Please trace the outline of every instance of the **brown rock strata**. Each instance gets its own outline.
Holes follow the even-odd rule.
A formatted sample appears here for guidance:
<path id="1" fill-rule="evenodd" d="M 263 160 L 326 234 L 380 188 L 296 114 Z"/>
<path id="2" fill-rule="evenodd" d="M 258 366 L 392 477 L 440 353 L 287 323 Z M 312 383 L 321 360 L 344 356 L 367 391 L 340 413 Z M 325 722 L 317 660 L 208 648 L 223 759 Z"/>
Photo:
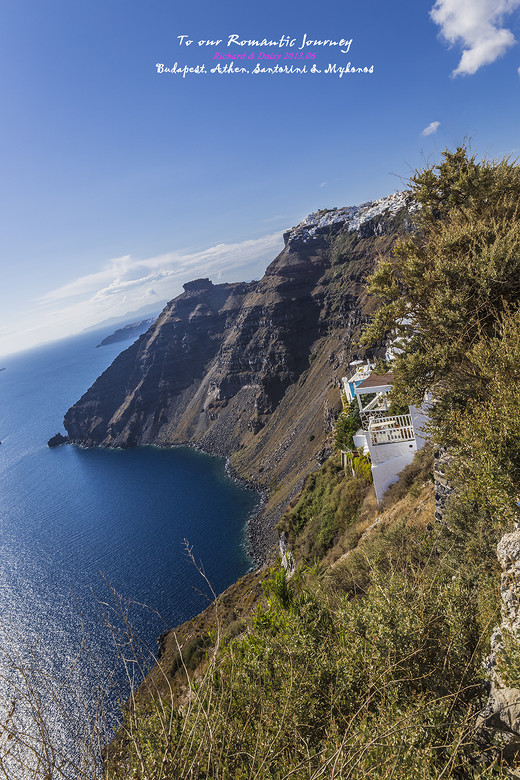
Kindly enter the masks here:
<path id="1" fill-rule="evenodd" d="M 274 524 L 306 476 L 331 449 L 331 426 L 339 408 L 339 380 L 351 358 L 364 356 L 356 341 L 373 305 L 364 291 L 364 279 L 373 267 L 378 255 L 389 251 L 398 234 L 408 227 L 407 210 L 394 210 L 367 220 L 356 231 L 340 209 L 325 213 L 337 220 L 310 230 L 305 223 L 285 233 L 285 247 L 258 282 L 213 285 L 207 278 L 185 284 L 183 293 L 169 303 L 149 330 L 125 350 L 66 414 L 65 423 L 70 442 L 88 446 L 130 447 L 147 444 L 166 446 L 187 443 L 229 458 L 230 467 L 236 474 L 269 492 L 262 514 L 251 523 L 251 540 L 257 559 L 265 558 L 274 543 Z"/>

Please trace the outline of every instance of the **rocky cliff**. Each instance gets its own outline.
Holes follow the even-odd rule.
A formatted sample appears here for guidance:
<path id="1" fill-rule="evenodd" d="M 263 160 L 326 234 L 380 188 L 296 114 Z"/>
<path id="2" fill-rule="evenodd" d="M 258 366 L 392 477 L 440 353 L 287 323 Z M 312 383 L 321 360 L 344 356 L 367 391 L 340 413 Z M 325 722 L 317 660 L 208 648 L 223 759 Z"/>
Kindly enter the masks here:
<path id="1" fill-rule="evenodd" d="M 501 749 L 501 753 L 508 761 L 517 759 L 520 751 L 520 651 L 520 618 L 519 593 L 520 569 L 520 530 L 517 526 L 513 532 L 505 534 L 501 539 L 497 547 L 498 558 L 502 569 L 500 593 L 501 599 L 502 622 L 493 632 L 491 639 L 491 652 L 486 660 L 485 667 L 489 681 L 489 696 L 486 706 L 479 715 L 478 724 L 480 733 L 486 737 L 492 736 Z M 520 769 L 509 775 L 516 778 L 520 777 Z"/>
<path id="2" fill-rule="evenodd" d="M 339 405 L 339 381 L 350 359 L 364 354 L 356 344 L 361 326 L 372 309 L 362 284 L 380 253 L 388 252 L 399 233 L 409 228 L 409 197 L 402 193 L 360 206 L 316 212 L 284 235 L 285 247 L 258 282 L 215 285 L 205 278 L 184 285 L 184 292 L 169 303 L 148 331 L 118 357 L 64 417 L 70 441 L 86 446 L 128 447 L 146 444 L 165 446 L 187 442 L 209 452 L 229 457 L 236 474 L 267 489 L 270 496 L 257 528 L 252 527 L 252 543 L 259 559 L 272 546 L 274 524 L 308 472 L 314 469 L 330 445 L 330 434 Z"/>

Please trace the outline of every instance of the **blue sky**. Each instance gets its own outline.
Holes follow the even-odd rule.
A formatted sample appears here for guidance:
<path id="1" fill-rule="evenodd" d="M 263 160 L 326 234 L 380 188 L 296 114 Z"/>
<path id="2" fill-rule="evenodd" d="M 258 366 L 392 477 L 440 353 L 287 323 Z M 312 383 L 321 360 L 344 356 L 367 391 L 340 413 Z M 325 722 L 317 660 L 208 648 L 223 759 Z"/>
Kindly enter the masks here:
<path id="1" fill-rule="evenodd" d="M 402 189 L 411 171 L 470 137 L 479 155 L 498 158 L 520 152 L 520 0 L 396 0 L 293 2 L 265 0 L 262 4 L 200 0 L 189 4 L 166 0 L 3 0 L 0 36 L 0 93 L 2 97 L 0 198 L 1 218 L 0 355 L 73 333 L 101 321 L 177 295 L 186 280 L 207 275 L 215 282 L 257 278 L 282 247 L 281 233 L 315 209 L 361 203 Z M 311 40 L 352 40 L 348 53 L 342 54 L 339 46 L 315 45 L 302 49 L 322 73 L 212 73 L 215 52 L 251 53 L 256 59 L 232 63 L 252 70 L 260 52 L 272 54 L 298 53 L 304 34 Z M 240 41 L 294 39 L 294 46 L 226 46 L 229 35 L 238 35 Z M 168 67 L 205 66 L 206 74 L 157 73 L 156 62 Z M 373 67 L 373 73 L 324 73 L 329 64 L 343 67 Z M 219 46 L 198 46 L 199 40 L 223 40 Z M 180 35 L 188 35 L 193 45 L 179 45 Z M 303 63 L 286 59 L 285 64 L 300 68 Z M 276 62 L 263 61 L 261 67 L 274 67 Z"/>

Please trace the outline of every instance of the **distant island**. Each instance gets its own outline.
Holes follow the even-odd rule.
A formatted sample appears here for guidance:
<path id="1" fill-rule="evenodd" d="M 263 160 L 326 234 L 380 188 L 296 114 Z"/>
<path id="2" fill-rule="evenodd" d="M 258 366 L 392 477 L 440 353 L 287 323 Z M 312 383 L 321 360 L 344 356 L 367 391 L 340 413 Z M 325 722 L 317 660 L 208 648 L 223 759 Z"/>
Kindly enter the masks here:
<path id="1" fill-rule="evenodd" d="M 97 347 L 105 346 L 110 344 L 135 338 L 143 334 L 155 321 L 156 317 L 152 317 L 147 319 L 132 323 L 116 330 L 115 332 L 103 339 Z"/>

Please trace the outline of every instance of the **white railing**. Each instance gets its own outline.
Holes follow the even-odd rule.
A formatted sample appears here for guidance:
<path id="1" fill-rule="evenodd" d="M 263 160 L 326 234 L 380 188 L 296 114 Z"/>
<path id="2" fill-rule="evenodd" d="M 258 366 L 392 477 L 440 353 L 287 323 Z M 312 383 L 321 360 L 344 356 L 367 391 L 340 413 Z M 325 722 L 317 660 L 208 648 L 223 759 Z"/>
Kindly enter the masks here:
<path id="1" fill-rule="evenodd" d="M 411 414 L 403 415 L 373 419 L 369 422 L 368 431 L 371 445 L 376 445 L 414 440 L 415 436 Z"/>
<path id="2" fill-rule="evenodd" d="M 388 408 L 388 401 L 386 393 L 377 393 L 374 399 L 373 399 L 364 407 L 362 409 L 363 412 L 366 412 L 374 410 L 379 410 L 381 409 L 386 411 Z"/>
<path id="3" fill-rule="evenodd" d="M 386 393 L 378 393 L 367 405 L 360 410 L 361 418 L 364 430 L 368 428 L 371 419 L 376 418 L 384 417 L 388 411 L 389 403 Z M 359 399 L 364 398 L 360 394 Z"/>

